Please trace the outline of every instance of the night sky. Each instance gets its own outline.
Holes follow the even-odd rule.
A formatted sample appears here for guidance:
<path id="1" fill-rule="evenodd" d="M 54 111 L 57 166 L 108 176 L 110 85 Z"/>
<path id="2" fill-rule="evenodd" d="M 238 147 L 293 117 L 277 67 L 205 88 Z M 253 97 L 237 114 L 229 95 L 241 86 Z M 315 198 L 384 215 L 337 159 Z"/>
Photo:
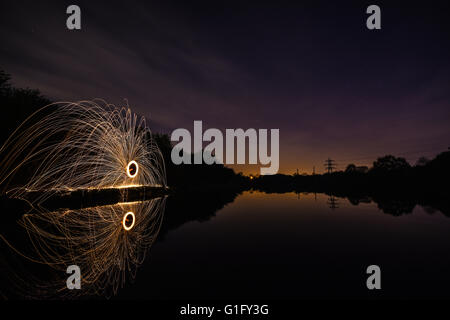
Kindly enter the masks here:
<path id="1" fill-rule="evenodd" d="M 203 120 L 204 127 L 227 128 L 280 128 L 280 172 L 292 174 L 298 167 L 300 172 L 323 171 L 323 163 L 327 156 L 337 160 L 340 170 L 348 163 L 369 164 L 377 157 L 388 153 L 405 157 L 413 163 L 422 155 L 430 157 L 450 147 L 450 11 L 443 3 L 427 2 L 425 7 L 408 2 L 356 1 L 269 2 L 265 5 L 262 1 L 169 3 L 122 1 L 118 3 L 85 1 L 67 2 L 15 1 L 11 3 L 3 1 L 1 5 L 0 38 L 0 67 L 12 75 L 13 83 L 20 87 L 37 88 L 51 99 L 72 101 L 101 98 L 117 105 L 124 104 L 125 98 L 134 111 L 149 118 L 151 130 L 169 132 L 180 127 L 193 131 L 193 120 Z M 66 9 L 71 3 L 81 6 L 82 31 L 71 31 L 66 28 Z M 382 29 L 371 31 L 366 28 L 366 7 L 374 3 L 381 7 Z M 237 171 L 259 172 L 257 167 L 236 167 Z"/>

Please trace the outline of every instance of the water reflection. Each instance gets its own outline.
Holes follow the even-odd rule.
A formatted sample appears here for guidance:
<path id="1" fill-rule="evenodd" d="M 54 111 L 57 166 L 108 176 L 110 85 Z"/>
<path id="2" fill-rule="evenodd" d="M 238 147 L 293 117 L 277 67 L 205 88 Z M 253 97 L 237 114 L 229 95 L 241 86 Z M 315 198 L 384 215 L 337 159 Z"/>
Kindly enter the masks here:
<path id="1" fill-rule="evenodd" d="M 194 195 L 182 212 L 175 209 L 183 202 L 175 197 L 169 197 L 166 217 L 174 220 L 171 225 L 176 227 L 168 230 L 163 239 L 152 248 L 152 260 L 145 263 L 139 274 L 139 281 L 119 292 L 119 297 L 134 298 L 142 297 L 164 299 L 291 299 L 302 298 L 429 297 L 448 297 L 450 259 L 448 255 L 450 248 L 448 233 L 450 229 L 450 220 L 438 210 L 425 209 L 416 203 L 410 214 L 394 215 L 409 209 L 407 198 L 393 202 L 380 198 L 376 203 L 372 198 L 356 197 L 350 199 L 333 195 L 340 207 L 333 211 L 327 203 L 331 195 L 320 193 L 280 193 L 244 192 L 232 201 L 225 202 L 226 198 L 216 199 L 216 207 L 220 205 L 220 209 L 207 212 L 206 207 L 213 208 L 211 204 L 203 205 L 200 194 Z M 382 293 L 368 292 L 365 283 L 367 266 L 372 264 L 380 265 L 382 269 Z M 145 289 L 151 284 L 152 291 Z"/>
<path id="2" fill-rule="evenodd" d="M 49 211 L 43 210 L 34 210 L 24 214 L 19 223 L 27 232 L 29 241 L 24 241 L 25 232 L 16 238 L 20 241 L 13 241 L 2 233 L 2 236 L 16 254 L 7 261 L 9 269 L 17 262 L 17 254 L 28 260 L 25 269 L 18 272 L 24 265 L 12 269 L 14 276 L 8 275 L 10 285 L 17 289 L 15 293 L 28 298 L 72 298 L 77 296 L 94 295 L 110 296 L 116 294 L 126 281 L 134 279 L 137 270 L 144 260 L 149 249 L 156 240 L 162 223 L 166 197 L 151 200 L 73 210 Z M 66 270 L 69 265 L 78 265 L 81 271 L 81 290 L 67 290 L 66 285 Z"/>
<path id="3" fill-rule="evenodd" d="M 24 264 L 9 247 L 2 247 L 2 281 L 8 281 L 0 290 L 14 288 L 18 296 L 41 299 L 98 295 L 132 298 L 277 298 L 361 296 L 368 295 L 361 283 L 361 273 L 368 264 L 379 263 L 387 269 L 383 276 L 392 286 L 382 290 L 389 296 L 415 296 L 437 287 L 435 282 L 424 283 L 424 279 L 441 281 L 443 287 L 450 284 L 450 278 L 435 268 L 438 264 L 443 271 L 450 266 L 448 233 L 450 226 L 448 200 L 426 201 L 411 197 L 365 196 L 319 193 L 267 193 L 252 191 L 241 193 L 231 190 L 211 190 L 203 192 L 180 192 L 169 197 L 162 221 L 166 198 L 100 207 L 24 215 L 21 221 L 32 241 L 24 243 L 24 232 L 18 233 L 17 240 L 3 232 L 13 244 L 22 244 L 20 251 L 39 263 Z M 79 265 L 83 274 L 82 290 L 67 290 L 65 286 L 67 277 L 66 268 L 72 264 Z M 138 282 L 130 283 L 137 269 L 141 265 Z M 152 260 L 145 259 L 146 253 L 152 245 Z M 443 297 L 447 291 L 441 290 L 438 295 Z M 414 278 L 415 284 L 407 282 Z"/>
<path id="4" fill-rule="evenodd" d="M 337 198 L 333 195 L 329 195 L 327 202 L 328 205 L 331 210 L 334 210 L 339 208 L 339 202 Z"/>

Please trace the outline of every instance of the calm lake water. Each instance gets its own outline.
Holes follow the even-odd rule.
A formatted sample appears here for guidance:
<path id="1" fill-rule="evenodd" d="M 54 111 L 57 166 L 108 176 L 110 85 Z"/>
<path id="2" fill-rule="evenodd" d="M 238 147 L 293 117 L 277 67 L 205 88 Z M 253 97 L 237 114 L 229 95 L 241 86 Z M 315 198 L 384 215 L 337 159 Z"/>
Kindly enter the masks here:
<path id="1" fill-rule="evenodd" d="M 127 283 L 116 298 L 163 299 L 194 299 L 223 298 L 227 299 L 326 298 L 358 297 L 367 298 L 450 297 L 450 219 L 438 211 L 432 212 L 417 205 L 411 214 L 396 216 L 383 213 L 374 202 L 352 205 L 347 199 L 337 198 L 332 209 L 329 196 L 322 194 L 268 194 L 257 192 L 245 192 L 205 222 L 192 221 L 170 231 L 150 249 L 147 259 L 139 269 L 134 283 Z M 381 291 L 369 291 L 366 287 L 366 267 L 373 264 L 381 266 Z M 195 205 L 186 204 L 186 210 L 195 210 Z M 167 211 L 166 216 L 174 213 Z"/>

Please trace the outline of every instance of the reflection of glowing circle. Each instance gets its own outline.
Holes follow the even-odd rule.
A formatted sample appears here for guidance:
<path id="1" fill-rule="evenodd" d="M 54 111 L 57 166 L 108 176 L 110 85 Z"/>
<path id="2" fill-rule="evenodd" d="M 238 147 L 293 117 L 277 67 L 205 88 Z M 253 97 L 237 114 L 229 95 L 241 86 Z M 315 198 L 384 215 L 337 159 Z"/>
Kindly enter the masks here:
<path id="1" fill-rule="evenodd" d="M 129 162 L 126 169 L 128 177 L 132 178 L 136 177 L 137 173 L 138 173 L 139 167 L 136 161 L 133 160 Z"/>
<path id="2" fill-rule="evenodd" d="M 122 223 L 125 230 L 128 231 L 133 228 L 133 227 L 135 223 L 135 217 L 134 213 L 130 211 L 131 212 L 128 212 L 124 215 Z"/>

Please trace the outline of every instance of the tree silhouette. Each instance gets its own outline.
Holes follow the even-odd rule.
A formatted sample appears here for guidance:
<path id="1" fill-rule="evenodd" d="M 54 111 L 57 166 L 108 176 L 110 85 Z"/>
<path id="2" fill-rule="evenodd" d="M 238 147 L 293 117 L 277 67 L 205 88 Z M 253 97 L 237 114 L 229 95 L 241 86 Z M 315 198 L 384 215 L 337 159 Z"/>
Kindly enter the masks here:
<path id="1" fill-rule="evenodd" d="M 422 157 L 419 158 L 416 163 L 416 166 L 425 166 L 430 160 L 427 158 L 422 156 Z"/>
<path id="2" fill-rule="evenodd" d="M 407 162 L 405 158 L 400 157 L 396 157 L 392 155 L 386 155 L 386 156 L 378 158 L 373 164 L 373 170 L 378 171 L 396 171 L 410 168 L 411 167 L 409 163 Z"/>
<path id="3" fill-rule="evenodd" d="M 0 117 L 0 146 L 7 138 L 27 117 L 40 108 L 51 103 L 51 101 L 44 97 L 39 90 L 25 88 L 27 89 L 17 88 L 13 87 L 10 82 L 11 78 L 9 74 L 2 70 L 0 70 L 0 105 L 2 112 L 2 117 Z"/>
<path id="4" fill-rule="evenodd" d="M 0 95 L 2 98 L 7 96 L 9 95 L 11 91 L 11 87 L 10 80 L 11 79 L 10 75 L 5 72 L 2 70 L 0 70 Z"/>

